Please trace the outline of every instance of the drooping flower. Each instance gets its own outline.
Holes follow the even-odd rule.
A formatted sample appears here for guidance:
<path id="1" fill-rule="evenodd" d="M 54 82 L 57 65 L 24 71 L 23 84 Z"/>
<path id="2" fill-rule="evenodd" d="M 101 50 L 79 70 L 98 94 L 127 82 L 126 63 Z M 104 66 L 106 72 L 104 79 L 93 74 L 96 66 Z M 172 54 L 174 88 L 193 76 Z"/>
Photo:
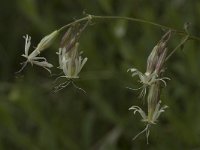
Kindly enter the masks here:
<path id="1" fill-rule="evenodd" d="M 126 71 L 129 72 L 129 70 L 132 74 L 132 77 L 136 76 L 137 74 L 140 80 L 139 82 L 143 85 L 140 88 L 136 89 L 128 88 L 134 90 L 142 89 L 142 90 L 139 97 L 141 97 L 139 98 L 145 97 L 145 96 L 147 92 L 147 88 L 158 81 L 162 81 L 166 87 L 166 81 L 164 80 L 170 80 L 170 79 L 166 77 L 158 78 L 158 76 L 156 72 L 148 73 L 150 72 L 145 72 L 144 74 L 137 69 L 135 68 L 131 68 Z"/>
<path id="2" fill-rule="evenodd" d="M 137 69 L 136 68 L 132 68 L 128 69 L 132 74 L 133 77 L 137 75 L 138 76 L 140 80 L 139 81 L 142 85 L 140 88 L 136 89 L 131 89 L 134 90 L 142 89 L 141 94 L 140 92 L 140 97 L 146 98 L 148 99 L 144 99 L 147 101 L 147 109 L 146 113 L 138 106 L 133 106 L 128 110 L 133 110 L 134 114 L 137 112 L 141 115 L 142 121 L 145 122 L 146 126 L 143 130 L 136 135 L 133 139 L 134 140 L 139 136 L 144 133 L 146 132 L 147 143 L 148 145 L 148 139 L 150 132 L 150 126 L 156 123 L 158 119 L 162 112 L 164 112 L 167 107 L 166 105 L 161 107 L 161 103 L 160 99 L 162 87 L 161 88 L 161 83 L 163 83 L 166 87 L 166 80 L 171 80 L 168 78 L 163 76 L 164 70 L 165 72 L 164 63 L 166 62 L 167 58 L 167 43 L 170 38 L 171 34 L 171 31 L 168 31 L 161 39 L 153 49 L 150 54 L 147 60 L 147 68 L 145 73 L 144 74 Z M 145 96 L 147 92 L 147 97 L 145 97 Z"/>
<path id="3" fill-rule="evenodd" d="M 68 28 L 68 29 L 62 38 L 60 45 L 59 51 L 57 52 L 59 59 L 59 66 L 58 68 L 62 70 L 64 74 L 64 75 L 57 78 L 56 80 L 60 78 L 66 78 L 67 80 L 67 81 L 55 87 L 55 92 L 61 90 L 67 86 L 71 83 L 76 88 L 86 93 L 85 91 L 74 84 L 74 79 L 75 79 L 79 78 L 79 74 L 81 71 L 86 62 L 87 62 L 88 58 L 82 58 L 81 54 L 82 52 L 79 53 L 78 51 L 79 45 L 78 41 L 80 37 L 81 34 L 87 26 L 89 22 L 88 20 L 84 25 L 82 28 L 80 24 L 74 24 Z"/>
<path id="4" fill-rule="evenodd" d="M 57 78 L 56 80 L 60 78 L 65 78 L 68 80 L 55 87 L 55 91 L 53 92 L 57 92 L 68 86 L 71 83 L 76 89 L 80 90 L 85 93 L 86 93 L 83 89 L 75 85 L 74 80 L 75 79 L 79 78 L 79 74 L 86 62 L 87 62 L 88 58 L 82 58 L 81 53 L 78 52 L 78 49 L 79 43 L 74 44 L 76 45 L 69 51 L 67 53 L 65 48 L 60 48 L 58 53 L 57 53 L 59 57 L 59 66 L 58 68 L 63 70 L 64 75 Z"/>
<path id="5" fill-rule="evenodd" d="M 66 53 L 63 53 L 66 51 L 64 47 L 64 49 L 61 49 L 59 50 L 60 54 L 59 52 L 60 67 L 63 71 L 66 78 L 72 79 L 75 78 L 79 78 L 79 74 L 86 62 L 87 62 L 88 58 L 82 58 L 81 53 L 78 52 L 78 49 L 79 43 L 76 43 L 74 47 L 71 49 L 73 50 L 71 50 Z"/>
<path id="6" fill-rule="evenodd" d="M 141 98 L 142 97 L 144 98 L 147 92 L 147 88 L 152 85 L 159 81 L 161 81 L 165 86 L 167 85 L 165 80 L 171 80 L 167 77 L 160 77 L 160 73 L 164 70 L 163 67 L 164 63 L 166 59 L 167 52 L 167 48 L 166 45 L 171 35 L 171 31 L 168 31 L 161 39 L 156 45 L 153 49 L 148 57 L 147 62 L 147 68 L 145 73 L 144 74 L 137 69 L 135 68 L 131 68 L 126 71 L 129 72 L 129 70 L 132 74 L 132 77 L 138 75 L 140 79 L 140 81 L 139 82 L 143 85 L 139 88 L 137 89 L 133 89 L 131 90 L 135 90 L 142 89 L 142 90 L 139 97 Z M 128 88 L 130 89 L 132 88 Z"/>
<path id="7" fill-rule="evenodd" d="M 147 145 L 149 143 L 148 139 L 150 132 L 150 127 L 152 124 L 156 124 L 157 120 L 161 114 L 162 113 L 164 112 L 166 108 L 167 108 L 169 107 L 165 105 L 161 107 L 160 106 L 161 102 L 160 100 L 157 104 L 152 116 L 153 117 L 150 117 L 147 115 L 146 114 L 139 106 L 133 106 L 129 108 L 129 110 L 133 110 L 135 115 L 137 111 L 141 116 L 142 117 L 142 121 L 146 123 L 146 127 L 133 138 L 133 140 L 138 139 L 136 138 L 145 132 L 146 132 Z"/>
<path id="8" fill-rule="evenodd" d="M 47 62 L 46 58 L 44 57 L 38 57 L 39 54 L 44 50 L 49 47 L 57 36 L 58 35 L 58 31 L 57 30 L 48 35 L 43 38 L 42 39 L 37 46 L 33 52 L 29 54 L 29 50 L 31 45 L 31 37 L 28 35 L 24 36 L 25 40 L 25 51 L 23 55 L 21 55 L 27 59 L 24 63 L 21 64 L 23 64 L 22 68 L 17 72 L 21 72 L 24 69 L 27 64 L 27 63 L 31 63 L 32 66 L 34 64 L 40 66 L 44 68 L 50 72 L 51 72 L 49 68 L 53 67 L 53 65 Z"/>
<path id="9" fill-rule="evenodd" d="M 141 115 L 142 119 L 142 121 L 146 122 L 150 124 L 156 124 L 157 120 L 162 112 L 164 112 L 166 108 L 167 108 L 169 107 L 165 105 L 161 107 L 161 102 L 160 100 L 157 104 L 152 116 L 153 117 L 148 117 L 148 115 L 146 115 L 146 113 L 138 106 L 133 106 L 129 108 L 129 110 L 133 110 L 135 115 L 136 113 L 137 112 Z"/>

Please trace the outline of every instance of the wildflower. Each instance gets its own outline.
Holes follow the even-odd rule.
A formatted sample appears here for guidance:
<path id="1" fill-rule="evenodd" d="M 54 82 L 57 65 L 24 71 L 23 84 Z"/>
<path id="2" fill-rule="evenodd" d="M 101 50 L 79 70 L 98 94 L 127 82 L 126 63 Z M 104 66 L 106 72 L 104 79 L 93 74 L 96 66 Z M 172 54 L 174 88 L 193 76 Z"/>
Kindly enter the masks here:
<path id="1" fill-rule="evenodd" d="M 59 78 L 66 78 L 67 80 L 67 81 L 55 87 L 55 92 L 57 92 L 68 86 L 71 83 L 76 88 L 86 93 L 85 91 L 74 84 L 73 80 L 79 78 L 79 74 L 86 62 L 87 62 L 88 58 L 82 58 L 81 53 L 78 52 L 78 48 L 79 44 L 78 41 L 73 48 L 70 51 L 66 52 L 66 48 L 60 48 L 58 53 L 57 53 L 59 57 L 59 68 L 63 70 L 64 75 L 57 78 L 56 81 Z"/>
<path id="2" fill-rule="evenodd" d="M 132 74 L 132 77 L 136 76 L 137 75 L 138 75 L 140 80 L 139 82 L 143 85 L 137 89 L 128 88 L 134 90 L 142 89 L 142 90 L 139 97 L 142 98 L 142 97 L 144 98 L 147 92 L 147 87 L 151 86 L 152 85 L 158 81 L 162 81 L 166 87 L 166 81 L 164 80 L 168 79 L 166 80 L 170 80 L 170 79 L 166 77 L 160 78 L 158 78 L 158 74 L 155 72 L 152 73 L 146 72 L 144 74 L 137 69 L 135 68 L 131 68 L 126 71 L 129 72 L 129 70 Z"/>
<path id="3" fill-rule="evenodd" d="M 129 110 L 133 110 L 135 115 L 136 111 L 137 112 L 141 115 L 142 119 L 142 121 L 147 123 L 146 127 L 133 138 L 133 140 L 138 139 L 136 138 L 142 134 L 142 133 L 146 132 L 147 144 L 149 143 L 148 139 L 150 132 L 150 127 L 152 124 L 156 124 L 157 120 L 159 117 L 161 113 L 163 113 L 168 106 L 164 105 L 165 106 L 160 107 L 161 102 L 160 100 L 157 104 L 152 116 L 152 118 L 149 118 L 143 110 L 138 106 L 133 106 L 129 108 Z"/>
<path id="4" fill-rule="evenodd" d="M 135 68 L 131 68 L 127 70 L 127 72 L 131 71 L 133 77 L 137 75 L 139 76 L 140 80 L 139 82 L 143 85 L 137 89 L 134 89 L 130 88 L 128 89 L 137 90 L 142 89 L 142 90 L 139 97 L 142 98 L 142 97 L 144 98 L 147 92 L 147 88 L 159 81 L 162 81 L 166 87 L 166 81 L 164 80 L 171 80 L 167 77 L 159 77 L 160 72 L 161 73 L 163 66 L 164 63 L 166 59 L 167 50 L 166 45 L 171 35 L 171 31 L 168 31 L 161 39 L 156 45 L 153 49 L 148 57 L 147 62 L 147 68 L 145 73 L 144 74 L 137 69 Z"/>
<path id="5" fill-rule="evenodd" d="M 57 52 L 59 59 L 59 66 L 58 68 L 62 70 L 64 74 L 64 75 L 57 78 L 56 80 L 60 78 L 66 78 L 67 80 L 67 81 L 55 87 L 55 92 L 61 90 L 67 86 L 71 83 L 76 88 L 86 93 L 85 91 L 74 84 L 74 79 L 78 79 L 79 78 L 79 74 L 86 62 L 87 62 L 88 58 L 82 58 L 81 54 L 82 52 L 79 53 L 78 50 L 79 45 L 78 41 L 80 37 L 81 34 L 88 25 L 90 21 L 89 19 L 84 25 L 85 26 L 81 27 L 80 24 L 74 24 L 71 26 L 69 28 L 62 38 L 60 45 L 59 51 Z"/>
<path id="6" fill-rule="evenodd" d="M 147 110 L 147 114 L 138 106 L 133 106 L 128 110 L 133 110 L 135 115 L 136 111 L 137 112 L 141 115 L 142 121 L 146 123 L 146 127 L 133 138 L 134 141 L 139 135 L 140 135 L 146 132 L 147 143 L 148 145 L 148 139 L 150 132 L 150 127 L 152 124 L 156 124 L 157 121 L 162 112 L 164 112 L 167 107 L 168 106 L 161 106 L 160 96 L 161 92 L 161 83 L 163 83 L 165 87 L 167 85 L 165 80 L 170 80 L 169 78 L 165 77 L 163 77 L 164 68 L 163 67 L 166 60 L 167 53 L 167 49 L 166 45 L 170 37 L 172 31 L 168 31 L 161 39 L 155 47 L 154 47 L 147 60 L 147 68 L 145 73 L 144 74 L 137 69 L 136 68 L 132 68 L 128 69 L 132 74 L 133 77 L 137 75 L 139 76 L 140 81 L 139 81 L 142 85 L 141 87 L 137 89 L 132 89 L 135 90 L 142 89 L 142 90 L 139 96 L 145 98 L 146 93 L 148 93 L 147 100 L 148 109 Z"/>
<path id="7" fill-rule="evenodd" d="M 71 27 L 69 28 L 62 38 L 60 45 L 59 51 L 55 54 L 58 54 L 59 58 L 59 67 L 57 68 L 62 69 L 63 69 L 63 63 L 64 65 L 63 61 L 67 58 L 64 57 L 66 57 L 66 53 L 72 50 L 73 47 L 75 47 L 75 45 L 79 38 L 80 34 L 78 33 L 77 32 L 75 28 L 77 26 L 72 27 L 74 28 Z"/>
<path id="8" fill-rule="evenodd" d="M 63 53 L 64 50 L 65 52 L 65 47 L 63 51 L 61 49 L 60 52 L 59 56 L 61 61 L 60 64 L 60 68 L 62 68 L 66 78 L 70 78 L 71 79 L 75 78 L 79 78 L 79 74 L 86 62 L 87 62 L 88 58 L 84 58 L 84 59 L 82 58 L 81 53 L 78 52 L 78 49 L 79 43 L 76 43 L 74 48 L 72 48 L 72 50 L 66 53 Z"/>
<path id="9" fill-rule="evenodd" d="M 135 115 L 136 111 L 137 112 L 141 115 L 142 119 L 142 121 L 147 122 L 147 124 L 145 128 L 135 136 L 132 140 L 138 139 L 136 138 L 138 137 L 145 132 L 146 132 L 147 145 L 149 143 L 148 140 L 148 139 L 150 132 L 149 127 L 150 129 L 150 123 L 148 123 L 148 118 L 145 112 L 138 106 L 133 106 L 129 108 L 129 110 L 133 110 Z"/>
<path id="10" fill-rule="evenodd" d="M 39 43 L 33 52 L 29 54 L 29 50 L 31 45 L 31 37 L 28 35 L 24 36 L 25 40 L 25 52 L 22 56 L 26 58 L 27 59 L 23 64 L 22 62 L 23 66 L 22 67 L 17 73 L 21 72 L 25 67 L 26 67 L 27 63 L 31 63 L 32 66 L 34 64 L 40 66 L 44 68 L 48 71 L 51 72 L 49 68 L 53 67 L 53 65 L 47 62 L 46 58 L 44 57 L 38 57 L 38 56 L 40 53 L 51 45 L 53 41 L 56 37 L 58 35 L 58 31 L 57 30 L 48 35 L 43 38 Z"/>
<path id="11" fill-rule="evenodd" d="M 133 110 L 135 115 L 137 111 L 140 115 L 141 115 L 143 123 L 144 122 L 146 122 L 150 124 L 156 124 L 157 120 L 162 112 L 164 112 L 166 108 L 167 108 L 169 107 L 165 105 L 161 107 L 160 106 L 161 102 L 160 100 L 157 104 L 155 109 L 151 118 L 148 118 L 148 117 L 144 111 L 138 106 L 133 106 L 129 108 L 129 110 Z"/>

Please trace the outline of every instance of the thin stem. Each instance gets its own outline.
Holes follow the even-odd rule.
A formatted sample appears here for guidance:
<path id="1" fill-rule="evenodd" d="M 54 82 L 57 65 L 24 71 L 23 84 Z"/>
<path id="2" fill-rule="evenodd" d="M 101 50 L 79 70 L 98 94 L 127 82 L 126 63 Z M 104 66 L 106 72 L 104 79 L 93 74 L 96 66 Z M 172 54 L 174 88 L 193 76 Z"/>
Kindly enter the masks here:
<path id="1" fill-rule="evenodd" d="M 179 30 L 175 29 L 174 28 L 159 24 L 154 22 L 141 19 L 128 17 L 116 16 L 99 16 L 93 15 L 89 15 L 87 16 L 82 18 L 68 24 L 62 27 L 58 30 L 60 32 L 64 30 L 70 26 L 74 24 L 89 20 L 96 19 L 104 20 L 108 19 L 113 20 L 119 19 L 124 20 L 135 22 L 143 23 L 155 26 L 161 28 L 170 30 L 177 33 L 181 35 L 188 35 L 188 40 L 191 39 L 200 41 L 200 38 L 198 37 L 189 35 L 188 33 L 183 30 Z"/>
<path id="2" fill-rule="evenodd" d="M 154 22 L 149 21 L 141 19 L 128 17 L 116 16 L 92 16 L 92 18 L 97 19 L 119 19 L 126 20 L 130 21 L 143 23 L 148 24 L 162 28 L 166 29 L 170 29 L 176 31 L 178 30 L 176 30 L 171 28 L 160 24 L 158 24 Z"/>
<path id="3" fill-rule="evenodd" d="M 74 24 L 78 23 L 89 20 L 90 19 L 92 18 L 88 16 L 83 18 L 82 18 L 68 24 L 62 27 L 57 31 L 60 32 L 64 30 Z"/>
<path id="4" fill-rule="evenodd" d="M 174 48 L 174 49 L 167 57 L 165 61 L 167 61 L 179 48 L 188 40 L 190 36 L 188 35 Z"/>

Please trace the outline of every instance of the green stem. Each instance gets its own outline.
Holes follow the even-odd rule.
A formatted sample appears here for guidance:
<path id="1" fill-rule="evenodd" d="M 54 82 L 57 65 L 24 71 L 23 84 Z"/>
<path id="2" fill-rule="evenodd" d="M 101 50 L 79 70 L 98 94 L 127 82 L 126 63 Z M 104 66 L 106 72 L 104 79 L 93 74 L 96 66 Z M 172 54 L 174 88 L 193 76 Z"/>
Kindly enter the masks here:
<path id="1" fill-rule="evenodd" d="M 74 24 L 78 23 L 92 19 L 88 16 L 83 18 L 82 18 L 70 23 L 66 25 L 65 25 L 58 30 L 58 32 L 61 32 L 69 27 Z"/>
<path id="2" fill-rule="evenodd" d="M 181 46 L 183 46 L 184 43 L 188 40 L 190 36 L 189 35 L 185 35 L 187 36 L 173 49 L 175 50 L 171 50 L 173 51 L 167 56 L 165 61 L 167 61 Z"/>
<path id="3" fill-rule="evenodd" d="M 118 19 L 130 21 L 135 22 L 143 23 L 147 24 L 161 28 L 171 30 L 174 32 L 175 32 L 181 35 L 188 35 L 188 40 L 191 39 L 200 41 L 200 38 L 195 36 L 192 36 L 187 33 L 183 30 L 179 30 L 166 26 L 153 22 L 141 19 L 128 17 L 116 16 L 99 16 L 93 15 L 89 15 L 87 16 L 82 18 L 68 24 L 62 27 L 58 30 L 60 32 L 66 29 L 72 25 L 78 23 L 89 20 L 95 19 L 99 20 L 97 19 L 104 20 L 114 20 Z"/>

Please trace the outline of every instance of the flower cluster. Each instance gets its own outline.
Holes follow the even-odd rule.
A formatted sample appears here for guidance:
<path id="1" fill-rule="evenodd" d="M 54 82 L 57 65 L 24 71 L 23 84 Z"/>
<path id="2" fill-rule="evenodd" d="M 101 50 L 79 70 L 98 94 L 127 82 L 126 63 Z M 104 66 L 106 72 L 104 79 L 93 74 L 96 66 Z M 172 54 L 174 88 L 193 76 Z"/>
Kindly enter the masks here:
<path id="1" fill-rule="evenodd" d="M 161 113 L 164 112 L 167 107 L 166 105 L 161 107 L 161 102 L 160 98 L 161 90 L 161 83 L 163 83 L 165 87 L 167 85 L 165 80 L 170 80 L 170 79 L 166 77 L 162 77 L 165 70 L 164 68 L 164 64 L 166 60 L 167 52 L 167 43 L 169 40 L 171 35 L 171 31 L 168 31 L 161 39 L 155 47 L 154 47 L 147 60 L 147 68 L 145 73 L 144 74 L 137 69 L 136 68 L 132 68 L 128 69 L 132 74 L 133 77 L 137 75 L 139 76 L 140 81 L 139 81 L 142 85 L 139 89 L 143 89 L 142 90 L 140 94 L 140 97 L 146 98 L 146 94 L 147 94 L 147 98 L 148 112 L 146 113 L 138 106 L 133 106 L 129 108 L 129 110 L 133 110 L 135 115 L 136 111 L 137 112 L 141 115 L 143 121 L 147 123 L 146 128 L 134 137 L 134 141 L 140 134 L 146 132 L 147 142 L 148 144 L 148 137 L 150 132 L 149 129 L 151 124 L 156 124 L 157 121 Z M 137 90 L 137 89 L 133 89 L 133 90 Z"/>
<path id="2" fill-rule="evenodd" d="M 57 51 L 59 62 L 59 66 L 58 68 L 62 70 L 64 75 L 60 76 L 56 80 L 60 78 L 65 78 L 68 80 L 67 81 L 55 87 L 55 92 L 60 90 L 67 86 L 71 83 L 76 88 L 84 92 L 86 92 L 84 90 L 75 85 L 73 81 L 78 78 L 79 78 L 79 74 L 81 71 L 86 62 L 87 62 L 88 58 L 84 58 L 80 55 L 83 53 L 78 51 L 79 46 L 79 42 L 78 41 L 80 37 L 81 34 L 88 25 L 90 23 L 91 17 L 92 16 L 88 16 L 88 19 L 86 23 L 82 26 L 81 24 L 77 23 L 70 24 L 67 31 L 62 38 L 60 46 L 58 52 Z M 26 66 L 29 62 L 32 65 L 37 65 L 42 67 L 49 71 L 51 73 L 50 67 L 51 69 L 53 66 L 52 64 L 48 63 L 45 57 L 42 57 L 38 56 L 41 52 L 49 47 L 60 32 L 66 28 L 62 28 L 59 30 L 57 30 L 46 36 L 41 40 L 33 52 L 29 54 L 29 50 L 31 45 L 31 37 L 27 35 L 23 38 L 25 38 L 25 51 L 23 55 L 21 55 L 27 59 L 26 61 L 22 63 L 22 67 L 17 73 L 21 72 Z"/>

